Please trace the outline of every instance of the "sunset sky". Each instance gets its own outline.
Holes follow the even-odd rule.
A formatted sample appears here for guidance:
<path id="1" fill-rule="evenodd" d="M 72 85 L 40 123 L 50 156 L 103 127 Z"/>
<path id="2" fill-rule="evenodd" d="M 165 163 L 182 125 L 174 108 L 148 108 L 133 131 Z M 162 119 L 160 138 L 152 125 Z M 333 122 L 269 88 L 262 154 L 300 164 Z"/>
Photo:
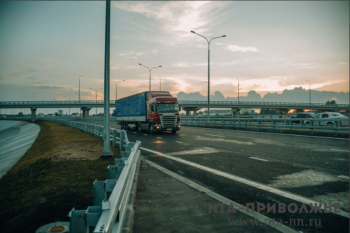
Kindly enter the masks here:
<path id="1" fill-rule="evenodd" d="M 237 97 L 237 76 L 240 81 L 240 95 L 247 95 L 248 91 L 253 90 L 262 95 L 268 92 L 279 92 L 297 87 L 308 89 L 310 79 L 311 89 L 322 91 L 349 92 L 349 1 L 253 1 L 193 2 L 183 1 L 129 2 L 112 2 L 111 15 L 111 80 L 117 81 L 126 80 L 118 84 L 118 98 L 149 90 L 149 71 L 137 63 L 150 67 L 163 66 L 152 71 L 152 90 L 159 90 L 159 80 L 161 76 L 163 90 L 169 91 L 176 96 L 181 91 L 187 93 L 198 92 L 207 97 L 207 77 L 208 45 L 204 39 L 190 32 L 191 30 L 208 37 L 227 36 L 211 41 L 211 94 L 218 90 L 226 97 Z M 0 3 L 0 100 L 57 100 L 78 99 L 78 79 L 81 74 L 81 99 L 86 100 L 95 100 L 95 92 L 89 88 L 99 89 L 103 87 L 104 67 L 105 1 L 79 1 L 75 2 L 63 1 L 12 1 Z M 115 99 L 115 84 L 111 82 L 111 99 Z M 97 99 L 103 98 L 101 89 Z"/>

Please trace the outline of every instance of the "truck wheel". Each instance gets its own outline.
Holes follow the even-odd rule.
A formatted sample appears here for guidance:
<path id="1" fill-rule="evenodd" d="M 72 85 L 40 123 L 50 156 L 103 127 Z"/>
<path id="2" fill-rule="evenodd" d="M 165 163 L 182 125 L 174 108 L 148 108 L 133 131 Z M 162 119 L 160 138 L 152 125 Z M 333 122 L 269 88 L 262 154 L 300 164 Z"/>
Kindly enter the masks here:
<path id="1" fill-rule="evenodd" d="M 177 131 L 176 130 L 172 130 L 171 133 L 175 134 Z"/>
<path id="2" fill-rule="evenodd" d="M 138 123 L 138 132 L 140 132 L 141 134 L 142 130 L 141 125 L 142 124 Z"/>
<path id="3" fill-rule="evenodd" d="M 124 122 L 120 122 L 120 129 L 123 130 L 123 126 Z"/>
<path id="4" fill-rule="evenodd" d="M 149 133 L 154 134 L 154 130 L 151 124 L 150 123 L 148 130 Z"/>

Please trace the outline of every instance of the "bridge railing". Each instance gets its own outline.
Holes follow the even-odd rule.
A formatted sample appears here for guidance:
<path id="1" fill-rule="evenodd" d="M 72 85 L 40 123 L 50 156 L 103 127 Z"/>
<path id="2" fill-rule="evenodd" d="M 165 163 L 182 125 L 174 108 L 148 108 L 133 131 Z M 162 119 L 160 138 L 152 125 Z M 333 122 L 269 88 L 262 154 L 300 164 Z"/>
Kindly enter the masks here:
<path id="1" fill-rule="evenodd" d="M 243 105 L 262 105 L 260 106 L 266 105 L 271 106 L 269 105 L 276 106 L 284 106 L 289 107 L 294 106 L 296 107 L 301 106 L 299 107 L 306 106 L 312 106 L 323 107 L 321 106 L 328 107 L 346 107 L 350 105 L 348 104 L 335 104 L 315 103 L 306 103 L 286 102 L 272 102 L 252 101 L 210 101 L 211 106 L 212 105 L 238 105 L 236 106 Z M 183 100 L 179 100 L 180 105 L 181 104 L 190 104 L 207 105 L 209 101 L 199 101 Z"/>
<path id="2" fill-rule="evenodd" d="M 91 100 L 63 100 L 61 101 L 0 101 L 0 105 L 32 105 L 41 104 L 39 105 L 46 104 L 103 104 L 104 102 L 103 100 L 99 100 L 95 101 Z M 114 104 L 116 100 L 112 100 L 111 99 L 110 104 Z"/>
<path id="3" fill-rule="evenodd" d="M 314 132 L 336 134 L 349 134 L 349 119 L 326 119 L 304 118 L 237 118 L 210 118 L 209 120 L 206 118 L 191 118 L 181 117 L 181 125 L 186 126 L 216 127 L 224 128 L 241 129 L 257 130 L 264 129 L 276 131 L 281 131 L 285 130 L 289 131 L 310 132 Z"/>
<path id="4" fill-rule="evenodd" d="M 112 128 L 110 130 L 111 133 L 110 138 L 114 147 L 120 145 L 121 159 L 115 159 L 115 164 L 108 166 L 108 179 L 105 181 L 97 181 L 93 182 L 94 190 L 93 206 L 89 206 L 86 210 L 77 210 L 73 208 L 68 215 L 70 218 L 69 233 L 89 232 L 89 227 L 95 227 L 93 233 L 101 233 L 122 232 L 124 224 L 127 218 L 131 218 L 132 211 L 128 210 L 132 206 L 131 201 L 135 195 L 131 191 L 136 188 L 134 180 L 137 175 L 137 169 L 140 159 L 140 149 L 141 141 L 129 142 L 126 131 Z M 83 131 L 94 135 L 102 139 L 104 126 L 90 124 L 79 122 L 62 120 L 51 118 L 47 118 L 44 120 L 56 122 L 79 129 Z M 119 132 L 119 138 L 116 136 Z M 107 201 L 108 194 L 109 196 Z"/>

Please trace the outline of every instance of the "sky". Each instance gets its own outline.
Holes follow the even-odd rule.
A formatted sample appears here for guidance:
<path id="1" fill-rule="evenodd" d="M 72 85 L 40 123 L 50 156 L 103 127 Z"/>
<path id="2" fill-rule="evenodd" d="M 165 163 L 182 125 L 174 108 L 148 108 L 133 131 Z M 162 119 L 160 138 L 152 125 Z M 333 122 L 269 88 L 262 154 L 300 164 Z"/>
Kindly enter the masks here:
<path id="1" fill-rule="evenodd" d="M 324 97 L 313 98 L 314 102 L 334 99 L 341 103 L 349 103 L 349 1 L 228 1 L 113 1 L 111 5 L 110 79 L 119 82 L 117 92 L 119 98 L 149 90 L 149 70 L 137 64 L 141 63 L 149 68 L 163 66 L 152 70 L 152 90 L 160 90 L 160 78 L 162 91 L 168 91 L 174 95 L 197 93 L 202 96 L 208 96 L 208 42 L 203 38 L 190 32 L 192 30 L 210 39 L 214 37 L 227 36 L 211 40 L 210 45 L 210 87 L 212 96 L 218 93 L 224 99 L 235 100 L 238 96 L 238 77 L 240 98 L 256 91 L 262 98 L 269 92 L 272 101 L 277 101 L 284 92 L 295 90 L 295 95 L 290 95 L 288 101 L 308 102 L 309 83 L 313 93 L 325 93 Z M 96 93 L 93 89 L 103 88 L 104 74 L 105 1 L 0 1 L 0 101 L 16 101 L 59 100 L 78 99 L 79 76 L 81 76 L 81 100 L 95 100 Z M 112 100 L 116 98 L 116 84 L 111 83 L 110 95 Z M 103 89 L 97 92 L 97 100 L 103 98 Z M 296 98 L 302 91 L 304 99 Z"/>

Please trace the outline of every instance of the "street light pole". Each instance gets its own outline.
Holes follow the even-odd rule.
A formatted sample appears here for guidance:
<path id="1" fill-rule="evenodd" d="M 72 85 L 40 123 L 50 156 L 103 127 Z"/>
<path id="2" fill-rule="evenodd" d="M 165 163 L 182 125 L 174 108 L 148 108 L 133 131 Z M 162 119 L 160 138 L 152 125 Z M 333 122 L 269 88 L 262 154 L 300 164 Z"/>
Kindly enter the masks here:
<path id="1" fill-rule="evenodd" d="M 236 77 L 238 80 L 238 105 L 239 103 L 239 79 L 240 78 Z"/>
<path id="2" fill-rule="evenodd" d="M 311 95 L 310 82 L 309 80 L 305 80 L 309 82 L 309 103 L 311 106 Z"/>
<path id="3" fill-rule="evenodd" d="M 80 80 L 81 74 L 79 77 L 79 104 L 81 99 L 80 96 Z"/>
<path id="4" fill-rule="evenodd" d="M 70 106 L 69 108 L 69 117 L 70 115 Z M 70 98 L 66 96 L 65 97 L 69 99 L 70 102 Z"/>
<path id="5" fill-rule="evenodd" d="M 126 80 L 123 80 L 118 82 L 112 81 L 113 82 L 116 84 L 116 95 L 115 100 L 117 100 L 117 84 Z"/>
<path id="6" fill-rule="evenodd" d="M 103 88 L 98 89 L 94 89 L 90 87 L 90 89 L 94 90 L 96 93 L 96 104 L 97 102 L 97 91 L 103 89 Z M 97 106 L 96 108 L 96 117 L 97 115 Z"/>
<path id="7" fill-rule="evenodd" d="M 209 121 L 210 111 L 210 44 L 211 40 L 223 37 L 226 37 L 226 35 L 223 35 L 219 37 L 215 37 L 209 40 L 205 37 L 193 31 L 190 32 L 198 35 L 204 38 L 208 43 L 208 119 Z"/>
<path id="8" fill-rule="evenodd" d="M 110 52 L 110 11 L 111 13 L 110 6 L 110 0 L 106 0 L 106 9 L 105 32 L 105 50 L 104 83 L 104 129 L 103 134 L 104 148 L 102 154 L 101 152 L 101 157 L 108 157 L 113 155 L 112 151 L 110 149 L 110 106 Z"/>
<path id="9" fill-rule="evenodd" d="M 145 66 L 140 63 L 138 64 L 140 65 L 147 68 L 149 71 L 149 91 L 151 91 L 151 73 L 152 69 L 157 68 L 161 68 L 162 66 L 161 65 L 156 67 L 154 67 L 150 69 L 149 67 Z"/>
<path id="10" fill-rule="evenodd" d="M 159 74 L 160 82 L 160 92 L 161 90 L 161 76 Z"/>

